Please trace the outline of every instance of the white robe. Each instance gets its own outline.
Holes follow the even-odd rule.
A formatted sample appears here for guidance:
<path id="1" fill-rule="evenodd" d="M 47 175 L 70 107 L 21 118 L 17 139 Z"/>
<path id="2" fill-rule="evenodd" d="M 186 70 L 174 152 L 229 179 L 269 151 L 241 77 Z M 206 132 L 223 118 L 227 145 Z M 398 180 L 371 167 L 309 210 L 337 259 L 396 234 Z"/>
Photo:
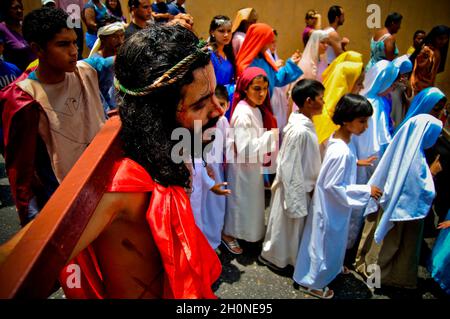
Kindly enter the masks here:
<path id="1" fill-rule="evenodd" d="M 276 177 L 272 186 L 272 194 L 271 209 L 267 230 L 261 256 L 282 269 L 288 265 L 295 265 L 299 245 L 309 204 L 311 200 L 310 194 L 314 189 L 320 168 L 321 160 L 317 135 L 312 121 L 301 113 L 292 113 L 286 126 L 284 132 L 283 142 L 277 158 L 277 166 Z"/>
<path id="2" fill-rule="evenodd" d="M 221 233 L 223 228 L 226 208 L 226 196 L 218 195 L 209 190 L 206 194 L 206 200 L 204 209 L 206 213 L 203 215 L 204 233 L 213 249 L 215 249 L 221 244 Z M 221 183 L 225 181 L 224 162 L 224 158 L 226 146 L 226 135 L 229 125 L 227 118 L 223 115 L 216 124 L 217 131 L 221 133 L 220 138 L 218 134 L 213 144 L 213 152 L 211 158 L 207 155 L 207 160 L 208 166 L 212 168 L 215 178 L 215 184 Z"/>
<path id="3" fill-rule="evenodd" d="M 312 201 L 311 211 L 308 215 L 294 271 L 294 280 L 301 285 L 315 289 L 321 289 L 328 285 L 342 270 L 346 249 L 350 217 L 353 209 L 361 209 L 366 206 L 370 198 L 370 185 L 356 185 L 356 155 L 352 143 L 347 144 L 342 140 L 331 137 L 319 175 Z"/>
<path id="4" fill-rule="evenodd" d="M 260 110 L 249 105 L 242 99 L 236 107 L 232 116 L 230 124 L 234 131 L 230 136 L 231 141 L 234 145 L 236 153 L 228 167 L 228 178 L 229 188 L 232 193 L 228 198 L 227 205 L 227 211 L 225 217 L 224 234 L 251 242 L 256 242 L 263 239 L 265 232 L 265 221 L 264 210 L 265 202 L 263 178 L 263 153 L 272 152 L 276 150 L 277 137 L 273 131 L 266 131 L 263 127 L 263 120 Z"/>

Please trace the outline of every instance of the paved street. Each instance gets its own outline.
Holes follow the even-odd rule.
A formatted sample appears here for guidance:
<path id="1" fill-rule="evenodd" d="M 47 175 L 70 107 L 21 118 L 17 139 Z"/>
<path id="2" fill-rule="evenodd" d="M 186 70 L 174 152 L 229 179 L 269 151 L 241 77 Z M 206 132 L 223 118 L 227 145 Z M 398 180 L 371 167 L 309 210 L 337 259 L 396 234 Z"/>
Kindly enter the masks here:
<path id="1" fill-rule="evenodd" d="M 289 269 L 281 273 L 276 273 L 265 266 L 258 264 L 257 260 L 262 244 L 241 243 L 246 253 L 240 256 L 232 256 L 225 248 L 221 247 L 220 257 L 223 267 L 222 275 L 214 287 L 217 296 L 226 299 L 309 299 L 314 298 L 293 288 L 292 274 L 293 270 Z M 372 292 L 365 284 L 360 276 L 354 272 L 348 275 L 340 275 L 329 285 L 335 292 L 335 299 L 385 299 L 392 298 L 425 299 L 448 298 L 429 276 L 425 268 L 421 266 L 419 270 L 419 286 L 417 290 L 409 292 L 396 290 L 392 291 L 378 291 Z M 0 244 L 10 238 L 19 228 L 19 220 L 13 204 L 7 178 L 5 174 L 3 158 L 0 158 L 0 199 L 2 203 L 0 210 Z M 50 297 L 59 299 L 64 297 L 61 290 Z"/>

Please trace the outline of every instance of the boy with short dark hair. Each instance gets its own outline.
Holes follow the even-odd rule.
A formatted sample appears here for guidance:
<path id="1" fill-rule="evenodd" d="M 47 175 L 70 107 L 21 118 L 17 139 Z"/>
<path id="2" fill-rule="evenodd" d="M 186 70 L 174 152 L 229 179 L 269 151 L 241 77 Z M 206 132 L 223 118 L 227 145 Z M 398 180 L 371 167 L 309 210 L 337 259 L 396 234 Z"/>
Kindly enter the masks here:
<path id="1" fill-rule="evenodd" d="M 315 80 L 303 79 L 294 86 L 292 96 L 295 103 L 299 106 L 299 110 L 290 115 L 288 123 L 283 132 L 283 141 L 277 159 L 277 166 L 276 177 L 272 186 L 272 197 L 271 210 L 266 234 L 261 254 L 259 258 L 260 262 L 274 269 L 279 270 L 289 265 L 294 266 L 297 257 L 298 247 L 303 230 L 305 220 L 308 213 L 308 208 L 320 168 L 321 162 L 318 139 L 311 117 L 322 113 L 322 108 L 324 103 L 323 98 L 325 88 L 321 83 Z"/>
<path id="2" fill-rule="evenodd" d="M 113 58 L 95 58 L 77 62 L 76 32 L 67 24 L 68 14 L 60 9 L 42 8 L 31 12 L 25 17 L 23 25 L 23 35 L 39 58 L 39 64 L 36 69 L 25 73 L 0 93 L 4 133 L 6 169 L 22 226 L 34 218 L 61 182 L 103 125 L 105 118 L 100 97 L 97 73 L 112 68 Z"/>

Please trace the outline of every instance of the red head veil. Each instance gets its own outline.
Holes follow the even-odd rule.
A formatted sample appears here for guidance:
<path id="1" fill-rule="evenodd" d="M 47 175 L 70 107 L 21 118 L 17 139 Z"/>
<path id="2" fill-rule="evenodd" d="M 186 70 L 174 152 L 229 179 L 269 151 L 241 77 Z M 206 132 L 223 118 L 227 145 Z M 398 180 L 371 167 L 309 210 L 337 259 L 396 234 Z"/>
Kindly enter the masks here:
<path id="1" fill-rule="evenodd" d="M 266 24 L 262 23 L 257 23 L 250 26 L 246 34 L 245 39 L 238 53 L 236 60 L 236 67 L 238 78 L 242 74 L 245 69 L 249 66 L 262 50 L 264 47 L 270 44 L 274 41 L 275 36 L 272 27 Z M 273 60 L 268 56 L 267 52 L 263 52 L 264 58 L 271 67 L 276 71 L 279 71 Z"/>
<path id="2" fill-rule="evenodd" d="M 236 85 L 236 89 L 234 93 L 230 117 L 232 116 L 236 106 L 239 102 L 246 97 L 245 91 L 249 86 L 255 77 L 260 76 L 265 76 L 267 79 L 267 74 L 263 69 L 256 67 L 250 67 L 245 69 L 243 73 L 239 78 Z M 277 123 L 272 111 L 270 100 L 269 92 L 267 92 L 267 95 L 263 103 L 259 108 L 262 114 L 264 127 L 268 130 L 272 129 L 277 127 Z"/>

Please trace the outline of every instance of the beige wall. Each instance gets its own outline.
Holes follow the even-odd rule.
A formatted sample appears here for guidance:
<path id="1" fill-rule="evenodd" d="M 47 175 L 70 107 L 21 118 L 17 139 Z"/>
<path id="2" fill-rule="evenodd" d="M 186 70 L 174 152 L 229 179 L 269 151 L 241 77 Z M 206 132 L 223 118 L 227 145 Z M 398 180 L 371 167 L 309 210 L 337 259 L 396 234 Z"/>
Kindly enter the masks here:
<path id="1" fill-rule="evenodd" d="M 412 41 L 412 36 L 415 30 L 422 29 L 429 31 L 434 26 L 440 24 L 450 25 L 450 1 L 442 0 L 346 0 L 335 1 L 325 0 L 319 1 L 307 0 L 186 0 L 187 11 L 193 15 L 195 20 L 195 29 L 199 36 L 206 38 L 208 34 L 209 24 L 212 17 L 218 14 L 224 14 L 233 19 L 237 10 L 246 7 L 252 7 L 256 9 L 259 15 L 259 21 L 268 23 L 278 31 L 279 53 L 282 58 L 287 58 L 297 49 L 303 50 L 303 45 L 300 38 L 304 27 L 304 17 L 307 10 L 314 8 L 322 14 L 322 26 L 328 25 L 326 15 L 329 7 L 336 4 L 341 6 L 345 9 L 346 23 L 338 30 L 341 35 L 348 37 L 351 41 L 347 48 L 363 53 L 365 62 L 369 59 L 369 44 L 373 31 L 366 26 L 366 20 L 369 15 L 366 11 L 367 6 L 372 3 L 380 5 L 381 11 L 381 24 L 389 12 L 396 11 L 404 16 L 402 27 L 397 36 L 397 44 L 401 54 L 405 53 Z M 437 84 L 449 97 L 450 93 L 450 53 L 447 57 L 446 70 L 437 76 Z M 26 12 L 40 6 L 40 0 L 23 0 Z M 127 0 L 121 0 L 122 8 L 127 11 Z"/>
<path id="2" fill-rule="evenodd" d="M 342 0 L 336 1 L 324 0 L 320 1 L 308 0 L 226 0 L 222 1 L 212 0 L 186 0 L 187 11 L 195 17 L 195 28 L 200 36 L 207 37 L 210 22 L 213 16 L 219 14 L 224 14 L 233 19 L 237 10 L 246 7 L 252 7 L 256 9 L 259 15 L 259 21 L 267 23 L 278 31 L 278 50 L 281 57 L 286 58 L 290 56 L 295 49 L 303 50 L 303 44 L 300 37 L 304 27 L 304 17 L 308 9 L 316 9 L 322 14 L 322 26 L 328 25 L 327 16 L 328 8 L 333 5 L 339 5 L 344 8 L 346 20 L 344 24 L 338 31 L 342 36 L 348 37 L 351 41 L 347 48 L 363 53 L 365 62 L 367 62 L 370 56 L 369 49 L 370 41 L 373 31 L 366 26 L 366 20 L 369 15 L 366 11 L 367 6 L 372 3 L 380 5 L 381 11 L 381 23 L 383 24 L 387 14 L 395 10 L 403 15 L 402 27 L 397 36 L 397 44 L 401 54 L 405 53 L 411 44 L 413 33 L 418 29 L 430 30 L 434 26 L 440 24 L 450 25 L 450 1 L 442 0 L 435 1 L 431 0 Z M 450 53 L 447 57 L 446 70 L 438 76 L 436 85 L 440 87 L 446 94 L 450 96 Z"/>

